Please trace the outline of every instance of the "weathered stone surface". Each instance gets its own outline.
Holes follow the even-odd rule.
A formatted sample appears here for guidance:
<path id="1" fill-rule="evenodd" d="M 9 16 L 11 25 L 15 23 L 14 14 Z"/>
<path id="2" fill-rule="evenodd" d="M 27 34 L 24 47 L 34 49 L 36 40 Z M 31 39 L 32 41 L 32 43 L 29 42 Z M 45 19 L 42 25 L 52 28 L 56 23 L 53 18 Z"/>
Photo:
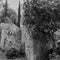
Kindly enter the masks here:
<path id="1" fill-rule="evenodd" d="M 21 34 L 20 30 L 21 29 L 16 26 L 17 25 L 12 24 L 8 24 L 2 23 L 0 25 L 1 36 L 0 37 L 1 37 L 0 42 L 0 48 L 7 50 L 11 48 L 20 49 L 21 43 L 21 38 L 20 35 L 21 37 L 20 33 Z"/>

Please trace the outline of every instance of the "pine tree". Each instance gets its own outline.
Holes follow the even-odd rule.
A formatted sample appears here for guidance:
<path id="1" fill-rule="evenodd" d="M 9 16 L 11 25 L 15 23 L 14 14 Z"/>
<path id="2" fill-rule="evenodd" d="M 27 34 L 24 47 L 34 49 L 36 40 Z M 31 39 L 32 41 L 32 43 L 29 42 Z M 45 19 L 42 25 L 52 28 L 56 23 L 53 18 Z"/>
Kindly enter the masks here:
<path id="1" fill-rule="evenodd" d="M 7 0 L 6 0 L 5 7 L 5 11 L 4 15 L 6 18 L 7 14 L 7 10 L 8 6 Z"/>
<path id="2" fill-rule="evenodd" d="M 20 27 L 20 16 L 21 18 L 20 11 L 20 0 L 19 2 L 18 13 L 18 27 Z"/>

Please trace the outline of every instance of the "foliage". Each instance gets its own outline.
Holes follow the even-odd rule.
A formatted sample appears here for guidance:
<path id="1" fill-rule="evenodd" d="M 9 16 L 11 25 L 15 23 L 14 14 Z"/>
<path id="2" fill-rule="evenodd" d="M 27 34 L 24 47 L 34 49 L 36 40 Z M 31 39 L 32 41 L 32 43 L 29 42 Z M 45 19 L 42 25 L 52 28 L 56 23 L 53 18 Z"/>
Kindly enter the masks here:
<path id="1" fill-rule="evenodd" d="M 40 55 L 45 56 L 46 56 L 46 54 L 45 54 L 49 47 L 50 49 L 50 46 L 47 47 L 47 43 L 48 45 L 50 41 L 51 43 L 54 51 L 55 45 L 55 40 L 53 36 L 53 33 L 58 30 L 56 29 L 59 28 L 58 22 L 59 24 L 60 22 L 60 3 L 58 2 L 53 2 L 53 3 L 48 1 L 40 2 L 38 3 L 37 1 L 39 0 L 31 0 L 33 1 L 28 2 L 30 1 L 25 2 L 24 5 L 24 14 L 25 12 L 24 17 L 25 18 L 24 23 L 28 29 L 28 30 L 31 34 L 33 40 L 35 41 L 35 40 L 39 42 L 40 42 L 40 43 L 42 46 L 41 50 L 42 48 Z M 49 54 L 47 55 L 48 56 L 49 56 Z M 48 57 L 44 57 L 47 58 L 48 58 Z"/>
<path id="2" fill-rule="evenodd" d="M 11 20 L 11 22 L 10 23 L 13 23 L 17 25 L 18 19 L 16 12 L 13 9 L 9 8 L 7 9 L 7 16 L 5 16 L 4 12 L 5 13 L 5 11 L 3 7 L 2 11 L 0 11 L 0 18 L 2 23 L 6 21 L 7 22 L 9 23 L 7 20 L 8 20 L 9 17 L 9 20 Z M 3 19 L 4 21 L 2 22 Z M 5 21 L 4 19 L 6 19 Z M 5 17 L 8 17 L 8 18 Z"/>
<path id="3" fill-rule="evenodd" d="M 53 34 L 56 30 L 57 32 L 57 28 L 59 28 L 59 25 L 55 22 L 60 22 L 60 8 L 59 7 L 60 3 L 56 2 L 53 3 L 48 1 L 44 1 L 38 2 L 40 0 L 31 0 L 33 1 L 28 2 L 30 1 L 25 2 L 24 4 L 24 8 L 25 12 L 24 10 L 25 15 L 24 13 L 25 20 L 24 23 L 27 27 L 29 25 L 28 29 L 30 29 L 30 31 L 32 34 L 32 38 L 35 40 L 40 40 L 40 42 L 47 43 L 50 41 L 48 40 L 52 41 L 50 40 L 54 41 Z M 33 25 L 35 27 L 33 28 L 32 28 Z M 31 27 L 30 27 L 30 26 L 31 26 Z"/>
<path id="4" fill-rule="evenodd" d="M 25 57 L 25 53 L 19 50 L 19 51 L 14 48 L 12 48 L 5 53 L 7 54 L 5 54 L 7 59 L 14 59 L 18 58 Z"/>
<path id="5" fill-rule="evenodd" d="M 24 8 L 25 12 L 24 17 L 25 15 L 25 23 L 28 24 L 33 24 L 40 25 L 41 23 L 44 24 L 45 23 L 49 23 L 51 20 L 56 21 L 58 20 L 59 22 L 60 16 L 60 11 L 59 7 L 60 3 L 54 2 L 56 3 L 49 3 L 49 1 L 39 2 L 38 1 L 40 0 L 34 0 L 36 1 L 33 0 L 32 1 L 28 2 L 30 1 L 24 3 Z M 28 5 L 28 3 L 29 3 L 29 4 Z"/>

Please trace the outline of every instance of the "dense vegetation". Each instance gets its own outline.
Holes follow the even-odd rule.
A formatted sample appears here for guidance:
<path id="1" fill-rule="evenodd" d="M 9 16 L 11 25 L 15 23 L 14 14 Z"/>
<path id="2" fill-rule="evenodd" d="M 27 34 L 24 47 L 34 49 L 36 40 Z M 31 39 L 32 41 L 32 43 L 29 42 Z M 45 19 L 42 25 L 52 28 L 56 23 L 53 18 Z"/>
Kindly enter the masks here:
<path id="1" fill-rule="evenodd" d="M 53 43 L 53 44 L 52 48 L 54 52 L 55 47 L 55 41 L 54 36 L 54 32 L 57 31 L 58 28 L 60 28 L 60 3 L 57 1 L 53 2 L 55 1 L 51 2 L 50 0 L 44 1 L 34 0 L 30 1 L 26 0 L 28 1 L 24 3 L 24 11 L 25 9 L 24 14 L 25 12 L 24 17 L 25 19 L 24 24 L 28 29 L 28 30 L 31 34 L 33 40 L 36 40 L 40 42 L 41 44 L 42 42 L 42 48 L 41 46 L 42 51 L 40 52 L 40 56 L 42 53 L 42 60 L 46 60 L 44 59 L 48 60 L 48 57 L 46 57 L 50 55 L 49 54 L 52 52 L 48 53 L 49 49 L 51 49 L 49 46 L 47 49 L 46 44 L 49 44 L 49 42 Z M 47 53 L 47 56 L 46 55 Z"/>
<path id="2" fill-rule="evenodd" d="M 56 31 L 57 28 L 60 28 L 59 23 L 60 22 L 60 3 L 56 2 L 53 3 L 48 1 L 39 1 L 39 0 L 33 0 L 33 1 L 30 1 L 30 2 L 27 0 L 27 2 L 24 3 L 24 10 L 26 11 L 24 12 L 25 14 L 24 14 L 25 20 L 24 23 L 26 26 L 29 27 L 29 30 L 33 26 L 35 27 L 34 30 L 35 32 L 38 32 L 42 30 L 46 29 L 45 33 L 47 31 L 47 32 L 53 30 Z M 32 31 L 33 29 L 31 29 Z M 35 29 L 35 28 L 37 28 Z M 38 29 L 36 30 L 36 29 Z M 38 30 L 38 31 L 37 31 Z M 37 34 L 38 34 L 38 33 Z"/>
<path id="3" fill-rule="evenodd" d="M 27 24 L 40 24 L 47 22 L 45 23 L 49 23 L 51 20 L 55 21 L 59 21 L 60 17 L 60 4 L 58 3 L 50 3 L 47 1 L 48 2 L 43 1 L 45 2 L 39 2 L 39 4 L 37 0 L 34 2 L 34 0 L 30 2 L 26 1 L 28 2 L 25 2 L 24 6 L 25 12 L 25 17 L 26 19 L 25 20 Z M 43 23 L 41 23 L 41 22 L 42 22 Z"/>

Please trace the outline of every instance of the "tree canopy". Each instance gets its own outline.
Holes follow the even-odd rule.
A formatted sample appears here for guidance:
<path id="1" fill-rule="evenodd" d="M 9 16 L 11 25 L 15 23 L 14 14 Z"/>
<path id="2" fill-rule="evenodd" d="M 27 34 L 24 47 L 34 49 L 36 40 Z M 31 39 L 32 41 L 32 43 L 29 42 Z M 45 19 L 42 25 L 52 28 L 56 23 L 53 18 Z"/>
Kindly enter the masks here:
<path id="1" fill-rule="evenodd" d="M 46 24 L 50 22 L 51 20 L 56 21 L 60 21 L 60 3 L 58 2 L 54 2 L 54 3 L 47 1 L 40 1 L 39 3 L 39 0 L 34 0 L 36 1 L 32 0 L 33 1 L 28 1 L 24 3 L 24 5 L 25 15 L 24 15 L 26 19 L 25 18 L 26 24 L 37 24 L 38 25 L 46 23 L 44 24 Z"/>

